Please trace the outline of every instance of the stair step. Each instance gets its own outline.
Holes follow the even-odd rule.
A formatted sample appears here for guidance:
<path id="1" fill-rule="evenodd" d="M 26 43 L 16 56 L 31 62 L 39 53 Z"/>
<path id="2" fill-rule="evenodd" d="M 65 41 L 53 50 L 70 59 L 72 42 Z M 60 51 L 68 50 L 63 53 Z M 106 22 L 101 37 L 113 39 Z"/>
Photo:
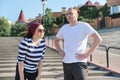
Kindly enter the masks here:
<path id="1" fill-rule="evenodd" d="M 120 77 L 107 76 L 92 76 L 88 77 L 88 80 L 120 80 Z"/>
<path id="2" fill-rule="evenodd" d="M 120 80 L 120 77 L 116 77 L 106 76 L 90 76 L 90 78 L 89 76 L 87 80 Z M 63 77 L 64 76 L 60 77 L 55 77 L 49 78 L 50 77 L 45 77 L 43 78 L 42 76 L 41 80 L 64 80 Z M 0 80 L 14 80 L 14 76 L 10 77 L 0 77 Z"/>
<path id="3" fill-rule="evenodd" d="M 41 75 L 41 80 L 64 80 L 63 77 L 63 70 L 62 57 L 61 59 L 60 55 L 58 55 L 57 51 L 54 50 L 49 48 L 46 48 L 46 52 L 45 57 L 43 64 Z M 9 46 L 5 44 L 5 45 L 4 44 L 2 48 L 4 49 L 2 49 L 0 50 L 5 52 L 3 53 L 4 52 L 0 53 L 0 80 L 14 80 L 15 74 L 16 58 L 17 54 L 17 50 L 18 49 L 12 48 L 16 50 L 13 50 L 8 52 L 8 50 L 6 53 L 5 49 L 6 51 L 6 46 L 7 47 Z M 88 80 L 120 80 L 120 77 L 114 77 L 111 75 L 110 74 L 109 76 L 107 75 L 111 73 L 108 71 L 104 71 L 98 68 L 100 67 L 93 65 L 88 65 Z M 14 47 L 15 46 L 19 43 L 16 44 L 14 43 Z M 12 42 L 14 42 L 13 40 L 13 39 L 12 37 Z M 10 41 L 10 40 L 5 39 L 5 40 Z M 5 46 L 5 48 L 3 48 L 4 46 Z"/>
<path id="4" fill-rule="evenodd" d="M 103 71 L 93 70 L 89 70 L 88 72 L 88 76 L 104 76 L 109 74 L 111 72 L 107 71 Z"/>

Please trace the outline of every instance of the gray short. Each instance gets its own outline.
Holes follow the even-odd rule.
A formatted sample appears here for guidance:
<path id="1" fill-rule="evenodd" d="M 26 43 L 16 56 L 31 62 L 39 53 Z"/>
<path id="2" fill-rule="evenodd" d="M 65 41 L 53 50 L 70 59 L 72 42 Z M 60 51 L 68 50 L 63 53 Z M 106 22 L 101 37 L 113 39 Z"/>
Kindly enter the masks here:
<path id="1" fill-rule="evenodd" d="M 88 72 L 88 67 L 87 63 L 82 62 L 78 62 L 76 63 L 63 63 L 64 76 L 64 80 L 87 80 Z"/>

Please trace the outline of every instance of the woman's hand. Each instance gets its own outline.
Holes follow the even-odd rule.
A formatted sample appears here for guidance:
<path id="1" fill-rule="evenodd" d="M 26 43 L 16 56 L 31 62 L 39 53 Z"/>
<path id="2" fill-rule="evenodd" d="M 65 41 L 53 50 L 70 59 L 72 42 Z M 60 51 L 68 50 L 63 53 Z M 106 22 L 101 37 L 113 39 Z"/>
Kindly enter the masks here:
<path id="1" fill-rule="evenodd" d="M 36 80 L 41 80 L 40 76 L 38 76 L 37 75 Z"/>
<path id="2" fill-rule="evenodd" d="M 24 80 L 24 79 L 23 75 L 21 78 L 20 76 L 20 80 Z"/>

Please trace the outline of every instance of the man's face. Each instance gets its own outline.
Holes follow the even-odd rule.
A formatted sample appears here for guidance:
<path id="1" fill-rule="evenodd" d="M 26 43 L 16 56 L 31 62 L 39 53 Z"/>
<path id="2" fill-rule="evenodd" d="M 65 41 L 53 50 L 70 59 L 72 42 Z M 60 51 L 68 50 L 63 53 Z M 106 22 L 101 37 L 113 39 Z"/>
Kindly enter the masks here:
<path id="1" fill-rule="evenodd" d="M 71 10 L 68 10 L 66 14 L 66 19 L 67 17 L 68 22 L 72 22 L 77 21 L 78 15 L 77 11 L 73 9 L 69 9 Z"/>

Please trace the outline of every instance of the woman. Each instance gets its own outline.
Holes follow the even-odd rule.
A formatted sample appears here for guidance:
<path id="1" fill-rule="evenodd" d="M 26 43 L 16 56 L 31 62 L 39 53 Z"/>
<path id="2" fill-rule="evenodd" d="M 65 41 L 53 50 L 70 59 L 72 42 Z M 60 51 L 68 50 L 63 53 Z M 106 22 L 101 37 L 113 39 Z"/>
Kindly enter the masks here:
<path id="1" fill-rule="evenodd" d="M 42 67 L 42 60 L 43 60 L 46 47 L 45 45 L 45 41 L 43 37 L 44 37 L 45 31 L 44 27 L 39 23 L 38 22 L 34 22 L 30 24 L 28 28 L 28 32 L 26 37 L 23 39 L 19 45 L 19 51 L 17 64 L 16 69 L 16 73 L 15 80 L 27 80 L 25 79 L 32 80 L 40 80 L 41 71 Z"/>

